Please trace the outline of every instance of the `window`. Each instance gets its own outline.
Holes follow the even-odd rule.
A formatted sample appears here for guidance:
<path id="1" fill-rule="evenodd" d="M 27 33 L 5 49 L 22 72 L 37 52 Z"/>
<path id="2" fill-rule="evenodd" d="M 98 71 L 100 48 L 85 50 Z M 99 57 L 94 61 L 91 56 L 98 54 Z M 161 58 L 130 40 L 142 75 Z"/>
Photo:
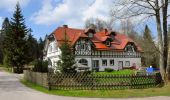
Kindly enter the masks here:
<path id="1" fill-rule="evenodd" d="M 110 46 L 111 45 L 110 41 L 106 41 L 106 46 Z"/>
<path id="2" fill-rule="evenodd" d="M 81 44 L 80 47 L 80 49 L 85 49 L 85 45 L 83 44 Z"/>
<path id="3" fill-rule="evenodd" d="M 126 46 L 125 51 L 130 52 L 135 52 L 134 47 L 134 46 L 129 44 L 129 45 Z"/>
<path id="4" fill-rule="evenodd" d="M 93 37 L 93 33 L 88 33 L 88 37 L 91 38 Z"/>
<path id="5" fill-rule="evenodd" d="M 126 67 L 129 67 L 130 65 L 130 61 L 126 61 L 125 64 Z"/>
<path id="6" fill-rule="evenodd" d="M 52 51 L 52 46 L 50 44 L 48 51 L 50 54 Z"/>
<path id="7" fill-rule="evenodd" d="M 107 60 L 105 59 L 103 60 L 102 61 L 102 66 L 107 66 Z"/>
<path id="8" fill-rule="evenodd" d="M 56 42 L 53 44 L 54 49 L 53 47 L 53 50 L 54 52 L 58 50 Z"/>
<path id="9" fill-rule="evenodd" d="M 80 64 L 88 66 L 88 61 L 85 59 L 80 59 L 79 62 Z"/>
<path id="10" fill-rule="evenodd" d="M 110 60 L 110 65 L 113 66 L 114 64 L 114 60 L 112 60 L 114 59 Z"/>

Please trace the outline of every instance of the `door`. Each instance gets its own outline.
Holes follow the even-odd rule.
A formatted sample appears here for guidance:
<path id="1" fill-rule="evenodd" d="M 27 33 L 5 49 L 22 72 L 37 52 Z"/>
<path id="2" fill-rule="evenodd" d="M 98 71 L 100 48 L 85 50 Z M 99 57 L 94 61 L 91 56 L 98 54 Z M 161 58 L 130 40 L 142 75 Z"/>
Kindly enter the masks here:
<path id="1" fill-rule="evenodd" d="M 123 69 L 123 61 L 118 61 L 118 70 Z"/>
<path id="2" fill-rule="evenodd" d="M 92 63 L 92 70 L 94 70 L 98 72 L 99 70 L 99 60 L 93 60 Z"/>

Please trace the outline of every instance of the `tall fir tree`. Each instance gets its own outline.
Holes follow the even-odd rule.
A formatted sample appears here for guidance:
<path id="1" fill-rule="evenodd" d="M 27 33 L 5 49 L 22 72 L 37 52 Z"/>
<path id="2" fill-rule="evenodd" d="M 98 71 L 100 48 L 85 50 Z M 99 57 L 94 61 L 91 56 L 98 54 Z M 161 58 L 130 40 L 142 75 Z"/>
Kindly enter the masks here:
<path id="1" fill-rule="evenodd" d="M 147 66 L 159 67 L 159 57 L 157 49 L 156 51 L 156 46 L 153 40 L 153 38 L 150 30 L 148 26 L 146 24 L 145 29 L 145 30 L 143 34 L 143 43 L 142 47 L 144 51 L 143 62 L 144 60 L 144 65 Z"/>
<path id="2" fill-rule="evenodd" d="M 14 13 L 12 18 L 11 19 L 12 21 L 10 22 L 11 26 L 10 32 L 7 33 L 6 36 L 4 44 L 5 42 L 5 52 L 6 58 L 9 63 L 9 65 L 13 67 L 14 68 L 16 68 L 16 73 L 21 73 L 23 71 L 23 67 L 26 62 L 26 34 L 28 33 L 28 29 L 26 27 L 23 15 L 22 16 L 21 9 L 19 3 L 16 4 L 16 9 Z"/>
<path id="3" fill-rule="evenodd" d="M 7 33 L 10 26 L 10 23 L 8 17 L 6 17 L 3 22 L 2 25 L 2 27 L 0 35 L 1 40 L 2 42 L 6 34 Z"/>
<path id="4" fill-rule="evenodd" d="M 43 39 L 41 37 L 38 42 L 38 57 L 36 57 L 40 60 L 43 60 L 43 54 L 44 44 L 45 44 Z"/>
<path id="5" fill-rule="evenodd" d="M 4 57 L 4 53 L 3 50 L 4 52 L 3 47 L 3 42 L 7 32 L 8 32 L 8 30 L 10 26 L 10 24 L 8 18 L 6 17 L 3 22 L 2 24 L 2 28 L 0 34 L 0 62 L 2 65 Z"/>

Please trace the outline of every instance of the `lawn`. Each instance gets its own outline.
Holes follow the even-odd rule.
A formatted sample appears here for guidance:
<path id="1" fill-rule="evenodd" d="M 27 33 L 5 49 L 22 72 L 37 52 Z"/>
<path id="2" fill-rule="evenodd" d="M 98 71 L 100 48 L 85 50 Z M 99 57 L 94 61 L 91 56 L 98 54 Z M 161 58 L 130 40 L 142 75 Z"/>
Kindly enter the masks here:
<path id="1" fill-rule="evenodd" d="M 29 82 L 24 80 L 21 80 L 22 83 L 31 88 L 48 94 L 58 95 L 65 96 L 83 97 L 90 97 L 107 98 L 123 98 L 136 97 L 140 97 L 157 96 L 170 96 L 170 84 L 165 86 L 161 88 L 156 88 L 140 89 L 133 89 L 117 90 L 68 90 L 70 91 L 66 90 L 55 90 L 47 91 L 49 90 L 40 86 Z"/>
<path id="2" fill-rule="evenodd" d="M 114 75 L 126 75 L 135 74 L 135 70 L 130 70 L 126 69 L 124 70 L 117 71 L 107 72 L 97 72 L 94 74 L 99 75 L 111 75 L 109 74 Z"/>

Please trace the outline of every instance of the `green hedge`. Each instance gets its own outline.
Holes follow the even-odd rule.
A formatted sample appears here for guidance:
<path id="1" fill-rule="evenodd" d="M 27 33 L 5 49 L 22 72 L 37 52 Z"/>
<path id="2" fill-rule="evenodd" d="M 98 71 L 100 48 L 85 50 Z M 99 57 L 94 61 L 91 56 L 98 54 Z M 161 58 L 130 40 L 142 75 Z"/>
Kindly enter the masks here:
<path id="1" fill-rule="evenodd" d="M 114 70 L 111 68 L 105 68 L 105 72 L 112 72 Z"/>
<path id="2" fill-rule="evenodd" d="M 33 71 L 38 72 L 48 72 L 48 61 L 37 60 L 34 62 L 34 66 Z"/>

